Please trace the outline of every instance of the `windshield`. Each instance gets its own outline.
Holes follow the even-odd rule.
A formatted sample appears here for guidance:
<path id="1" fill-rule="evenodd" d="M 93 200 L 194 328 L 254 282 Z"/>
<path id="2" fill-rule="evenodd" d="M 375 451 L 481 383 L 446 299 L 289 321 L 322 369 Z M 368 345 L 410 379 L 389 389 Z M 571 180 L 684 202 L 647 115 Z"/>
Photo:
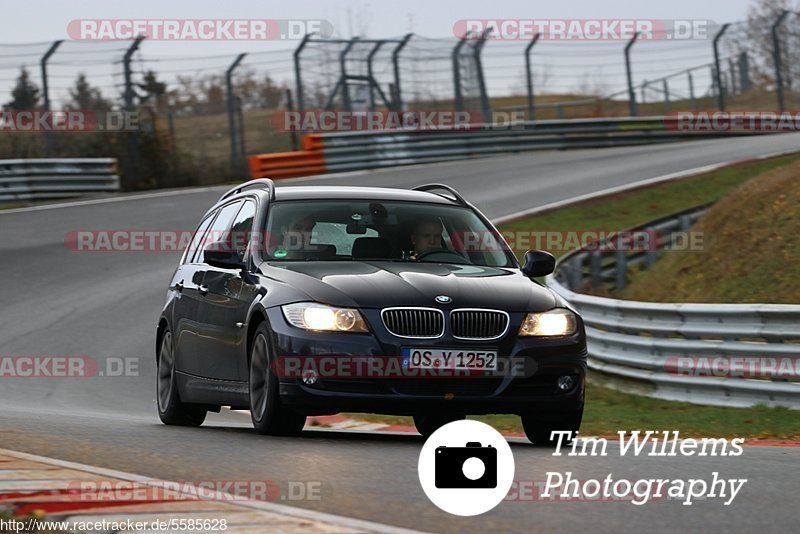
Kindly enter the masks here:
<path id="1" fill-rule="evenodd" d="M 357 260 L 427 262 L 503 267 L 514 267 L 513 257 L 503 239 L 470 209 L 439 204 L 395 201 L 317 200 L 275 202 L 270 206 L 266 226 L 267 244 L 265 257 L 266 261 L 352 261 Z"/>

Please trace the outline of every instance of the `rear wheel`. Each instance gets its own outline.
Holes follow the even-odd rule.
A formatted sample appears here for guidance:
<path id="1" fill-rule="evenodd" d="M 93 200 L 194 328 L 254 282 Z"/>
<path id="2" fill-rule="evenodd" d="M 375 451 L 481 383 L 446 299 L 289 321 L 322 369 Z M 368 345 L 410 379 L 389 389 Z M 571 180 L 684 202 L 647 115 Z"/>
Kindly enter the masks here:
<path id="1" fill-rule="evenodd" d="M 573 438 L 580 428 L 583 412 L 583 407 L 582 407 L 574 413 L 559 420 L 543 420 L 532 413 L 521 417 L 524 430 L 527 437 L 533 444 L 543 446 L 553 446 L 557 444 L 558 440 L 558 435 L 554 436 L 552 432 L 561 431 L 567 431 L 571 432 L 570 438 L 562 440 L 562 443 L 567 444 L 571 443 Z"/>
<path id="2" fill-rule="evenodd" d="M 251 348 L 249 372 L 249 390 L 251 418 L 256 432 L 263 435 L 274 435 L 295 436 L 300 434 L 306 421 L 306 416 L 297 413 L 290 408 L 282 404 L 279 395 L 277 378 L 271 367 L 271 362 L 267 328 L 265 324 L 261 324 L 257 329 Z"/>
<path id="3" fill-rule="evenodd" d="M 157 397 L 159 416 L 163 424 L 182 426 L 200 426 L 206 418 L 207 410 L 203 407 L 181 402 L 175 378 L 175 363 L 172 333 L 168 329 L 163 335 L 159 351 L 157 375 Z"/>
<path id="4" fill-rule="evenodd" d="M 426 415 L 416 415 L 413 417 L 414 423 L 419 433 L 423 436 L 427 438 L 437 430 L 448 423 L 465 419 L 467 417 L 462 414 L 430 414 Z"/>

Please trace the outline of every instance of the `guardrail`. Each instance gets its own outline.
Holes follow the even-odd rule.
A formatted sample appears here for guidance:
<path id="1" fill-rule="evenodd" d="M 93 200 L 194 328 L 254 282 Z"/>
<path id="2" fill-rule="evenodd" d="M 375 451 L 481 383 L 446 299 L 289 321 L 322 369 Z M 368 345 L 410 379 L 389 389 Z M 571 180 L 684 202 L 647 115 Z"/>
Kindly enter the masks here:
<path id="1" fill-rule="evenodd" d="M 63 159 L 24 159 L 0 160 L 0 203 L 6 202 L 70 198 L 92 193 L 120 191 L 120 182 L 116 170 L 116 160 L 112 158 L 94 158 L 90 159 L 67 158 Z"/>
<path id="2" fill-rule="evenodd" d="M 559 120 L 518 122 L 511 125 L 472 125 L 467 129 L 406 129 L 379 131 L 356 131 L 309 134 L 303 138 L 303 151 L 249 156 L 249 164 L 252 178 L 301 176 L 323 172 L 337 172 L 457 160 L 536 150 L 578 148 L 593 148 L 650 144 L 736 135 L 751 135 L 755 132 L 680 131 L 670 123 L 676 118 L 657 117 L 640 117 Z"/>
<path id="3" fill-rule="evenodd" d="M 795 371 L 800 364 L 800 305 L 762 304 L 666 304 L 619 300 L 580 293 L 586 288 L 617 287 L 624 283 L 626 270 L 633 265 L 646 265 L 657 257 L 663 247 L 675 242 L 708 207 L 704 206 L 668 217 L 634 229 L 652 240 L 646 250 L 616 251 L 612 238 L 603 241 L 607 249 L 597 245 L 574 251 L 561 258 L 554 274 L 547 278 L 546 284 L 580 311 L 586 326 L 590 368 L 610 378 L 612 386 L 658 398 L 701 404 L 744 407 L 761 403 L 800 409 L 800 383 L 780 379 L 731 377 L 748 371 L 746 358 L 773 359 L 793 362 Z M 687 368 L 698 359 L 715 362 L 714 369 L 702 370 Z"/>

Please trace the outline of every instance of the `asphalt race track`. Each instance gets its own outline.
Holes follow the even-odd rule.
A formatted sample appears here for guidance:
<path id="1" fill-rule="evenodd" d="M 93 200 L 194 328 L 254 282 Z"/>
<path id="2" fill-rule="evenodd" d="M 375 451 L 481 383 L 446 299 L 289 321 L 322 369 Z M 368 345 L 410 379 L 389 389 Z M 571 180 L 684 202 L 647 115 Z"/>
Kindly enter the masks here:
<path id="1" fill-rule="evenodd" d="M 428 531 L 558 531 L 638 529 L 669 532 L 710 526 L 716 531 L 795 530 L 798 448 L 745 447 L 743 456 L 723 458 L 677 458 L 619 457 L 612 446 L 606 458 L 555 457 L 520 440 L 512 445 L 516 460 L 516 480 L 542 481 L 547 470 L 571 471 L 577 479 L 602 478 L 709 478 L 715 470 L 724 478 L 746 478 L 750 480 L 730 507 L 715 498 L 688 506 L 667 499 L 637 507 L 628 502 L 506 502 L 478 518 L 457 518 L 435 508 L 420 489 L 416 471 L 422 439 L 418 436 L 309 430 L 297 439 L 260 437 L 250 431 L 249 417 L 235 413 L 212 414 L 201 429 L 186 429 L 161 426 L 155 410 L 154 324 L 179 253 L 72 252 L 64 244 L 65 233 L 75 230 L 192 230 L 203 212 L 225 188 L 221 187 L 51 209 L 0 213 L 0 355 L 84 355 L 96 359 L 139 358 L 139 377 L 49 378 L 3 378 L 0 384 L 0 447 L 164 479 L 321 481 L 321 499 L 286 504 L 397 526 Z M 604 189 L 693 168 L 797 148 L 800 134 L 770 136 L 643 147 L 536 153 L 298 181 L 291 183 L 408 186 L 440 181 L 452 185 L 492 218 Z"/>

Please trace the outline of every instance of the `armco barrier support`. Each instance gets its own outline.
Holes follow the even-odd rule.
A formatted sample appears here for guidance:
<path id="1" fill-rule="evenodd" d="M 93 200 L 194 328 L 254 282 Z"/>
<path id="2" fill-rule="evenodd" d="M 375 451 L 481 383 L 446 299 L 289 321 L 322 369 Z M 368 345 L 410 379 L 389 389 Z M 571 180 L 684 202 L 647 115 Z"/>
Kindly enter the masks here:
<path id="1" fill-rule="evenodd" d="M 20 201 L 58 199 L 75 197 L 93 193 L 115 192 L 120 190 L 120 179 L 116 174 L 116 160 L 112 158 L 95 158 L 89 159 L 67 158 L 65 159 L 26 159 L 0 160 L 0 203 Z"/>

